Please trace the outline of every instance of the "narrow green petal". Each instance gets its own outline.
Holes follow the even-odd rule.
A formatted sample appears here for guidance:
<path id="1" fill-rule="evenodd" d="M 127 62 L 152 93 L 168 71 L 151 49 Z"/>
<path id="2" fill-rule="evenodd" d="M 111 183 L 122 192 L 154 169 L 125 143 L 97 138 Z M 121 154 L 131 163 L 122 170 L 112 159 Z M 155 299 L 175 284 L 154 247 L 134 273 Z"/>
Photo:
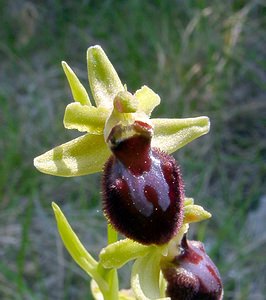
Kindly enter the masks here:
<path id="1" fill-rule="evenodd" d="M 145 255 L 154 246 L 146 246 L 129 239 L 125 239 L 109 245 L 103 249 L 102 250 L 99 256 L 100 260 L 100 263 L 106 268 L 119 268 L 121 267 L 129 261 Z"/>
<path id="2" fill-rule="evenodd" d="M 75 101 L 79 102 L 84 105 L 89 105 L 90 107 L 91 103 L 89 97 L 85 88 L 81 83 L 78 78 L 74 72 L 69 66 L 66 62 L 63 61 L 62 64 L 63 69 L 68 80 L 72 93 L 73 97 Z"/>
<path id="3" fill-rule="evenodd" d="M 102 106 L 110 109 L 113 105 L 113 101 L 118 92 L 124 91 L 124 87 L 121 82 L 113 66 L 103 50 L 100 46 L 93 46 L 88 49 L 87 53 L 88 75 L 90 85 L 93 96 L 97 106 Z"/>
<path id="4" fill-rule="evenodd" d="M 150 119 L 154 127 L 154 137 L 152 140 L 152 146 L 159 148 L 167 153 L 171 153 L 204 134 L 208 133 L 210 126 L 209 118 L 204 116 L 203 117 L 180 119 Z"/>
<path id="5" fill-rule="evenodd" d="M 141 111 L 145 112 L 149 117 L 154 108 L 160 104 L 160 99 L 159 95 L 154 92 L 153 90 L 146 86 L 143 86 L 142 88 L 136 91 L 135 96 L 138 100 L 139 102 L 138 106 L 138 110 Z"/>
<path id="6" fill-rule="evenodd" d="M 35 167 L 40 171 L 47 174 L 67 177 L 84 175 L 94 173 L 101 171 L 104 164 L 111 154 L 110 150 L 106 145 L 104 141 L 103 135 L 96 135 L 86 134 L 59 146 L 35 158 L 34 163 Z"/>
<path id="7" fill-rule="evenodd" d="M 138 300 L 155 300 L 164 299 L 170 300 L 170 298 L 160 298 L 160 265 L 161 253 L 157 251 L 152 252 L 147 254 L 147 255 L 137 259 L 134 264 L 132 269 L 131 282 L 131 286 L 135 295 Z"/>
<path id="8" fill-rule="evenodd" d="M 72 229 L 64 215 L 58 206 L 53 202 L 52 205 L 56 219 L 59 233 L 64 244 L 69 253 L 78 265 L 87 273 L 92 277 L 95 273 L 98 264 L 96 260 L 91 256 L 82 244 Z"/>
<path id="9" fill-rule="evenodd" d="M 185 223 L 189 223 L 198 222 L 211 218 L 211 214 L 208 212 L 202 207 L 201 206 L 192 204 L 193 205 L 188 205 L 184 207 L 184 218 L 183 222 Z"/>
<path id="10" fill-rule="evenodd" d="M 108 116 L 108 110 L 102 107 L 97 107 L 84 105 L 77 103 L 70 103 L 66 108 L 64 118 L 64 124 L 65 128 L 70 129 L 76 129 L 82 132 L 88 132 L 91 134 L 103 134 L 104 126 L 105 126 L 105 122 Z"/>

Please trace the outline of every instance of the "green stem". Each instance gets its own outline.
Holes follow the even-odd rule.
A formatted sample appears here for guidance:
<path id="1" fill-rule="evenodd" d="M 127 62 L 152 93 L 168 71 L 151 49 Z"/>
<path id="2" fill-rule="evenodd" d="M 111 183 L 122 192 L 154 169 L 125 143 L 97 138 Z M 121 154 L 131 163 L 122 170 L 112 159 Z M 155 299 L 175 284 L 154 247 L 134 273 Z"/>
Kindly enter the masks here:
<path id="1" fill-rule="evenodd" d="M 116 230 L 109 224 L 107 226 L 107 239 L 108 245 L 114 243 L 118 240 L 118 235 Z"/>
<path id="2" fill-rule="evenodd" d="M 119 283 L 117 274 L 117 270 L 113 268 L 111 269 L 106 269 L 102 267 L 101 270 L 103 274 L 103 276 L 106 280 L 108 282 L 109 288 L 107 292 L 103 292 L 104 300 L 118 300 Z M 118 234 L 110 224 L 108 224 L 107 227 L 107 239 L 108 245 L 116 242 L 118 238 Z"/>

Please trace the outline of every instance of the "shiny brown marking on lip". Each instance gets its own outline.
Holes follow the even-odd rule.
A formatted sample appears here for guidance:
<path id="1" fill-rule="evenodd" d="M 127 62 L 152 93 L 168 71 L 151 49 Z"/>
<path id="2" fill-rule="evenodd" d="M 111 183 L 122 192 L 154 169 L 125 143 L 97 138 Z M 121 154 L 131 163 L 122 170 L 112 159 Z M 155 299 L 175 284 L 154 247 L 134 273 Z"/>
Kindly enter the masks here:
<path id="1" fill-rule="evenodd" d="M 208 270 L 214 278 L 215 278 L 216 282 L 220 282 L 220 278 L 218 276 L 216 272 L 211 265 L 207 264 L 206 266 Z"/>
<path id="2" fill-rule="evenodd" d="M 152 203 L 155 208 L 158 208 L 159 206 L 158 199 L 158 195 L 156 190 L 152 187 L 148 185 L 146 185 L 144 189 L 144 193 L 147 200 Z"/>
<path id="3" fill-rule="evenodd" d="M 137 131 L 145 134 L 151 137 L 152 129 L 151 125 L 148 124 L 142 121 L 135 121 L 133 126 L 136 130 Z"/>
<path id="4" fill-rule="evenodd" d="M 183 253 L 177 257 L 177 261 L 180 256 L 181 258 L 190 263 L 196 265 L 199 264 L 203 259 L 203 255 L 200 255 L 197 250 L 198 250 L 193 244 L 193 243 L 187 240 L 186 236 L 185 234 L 181 242 L 181 248 L 183 249 Z"/>
<path id="5" fill-rule="evenodd" d="M 140 176 L 144 172 L 148 172 L 151 166 L 150 153 L 150 139 L 144 136 L 136 135 L 120 143 L 115 147 L 112 150 L 115 155 L 117 159 L 123 163 L 125 167 L 129 169 L 132 173 L 132 174 L 136 176 Z"/>
<path id="6" fill-rule="evenodd" d="M 199 254 L 192 250 L 192 251 L 190 250 L 189 262 L 194 264 L 198 264 L 203 260 L 203 256 L 199 255 Z"/>
<path id="7" fill-rule="evenodd" d="M 121 178 L 117 178 L 119 179 L 116 179 L 113 187 L 110 187 L 113 189 L 119 191 L 120 194 L 125 198 L 125 197 L 129 197 L 130 195 L 128 186 L 127 182 L 123 179 Z"/>
<path id="8" fill-rule="evenodd" d="M 139 176 L 143 174 L 143 172 L 149 172 L 151 165 L 151 140 L 153 131 L 152 126 L 142 121 L 135 121 L 133 124 L 126 126 L 117 125 L 113 127 L 109 135 L 108 140 L 110 144 L 111 149 L 117 159 L 136 176 Z M 132 136 L 126 137 L 126 136 L 128 132 Z"/>
<path id="9" fill-rule="evenodd" d="M 143 244 L 163 244 L 168 242 L 182 225 L 183 215 L 183 188 L 180 171 L 173 157 L 157 149 L 150 147 L 146 137 L 140 136 L 134 136 L 122 142 L 122 147 L 116 147 L 113 151 L 114 155 L 109 159 L 104 168 L 103 185 L 103 207 L 105 215 L 111 224 L 119 231 L 128 237 Z M 133 146 L 138 145 L 143 145 L 142 140 L 146 143 L 143 149 Z M 137 159 L 136 157 L 137 149 L 141 149 Z"/>
<path id="10" fill-rule="evenodd" d="M 117 125 L 111 130 L 108 140 L 113 155 L 107 162 L 104 168 L 103 179 L 103 206 L 104 212 L 109 222 L 119 231 L 129 238 L 144 244 L 163 244 L 168 242 L 175 234 L 182 225 L 183 217 L 183 204 L 184 200 L 183 185 L 179 168 L 173 157 L 155 148 L 151 148 L 151 141 L 153 130 L 151 125 L 141 121 L 136 121 L 132 124 L 127 126 Z"/>

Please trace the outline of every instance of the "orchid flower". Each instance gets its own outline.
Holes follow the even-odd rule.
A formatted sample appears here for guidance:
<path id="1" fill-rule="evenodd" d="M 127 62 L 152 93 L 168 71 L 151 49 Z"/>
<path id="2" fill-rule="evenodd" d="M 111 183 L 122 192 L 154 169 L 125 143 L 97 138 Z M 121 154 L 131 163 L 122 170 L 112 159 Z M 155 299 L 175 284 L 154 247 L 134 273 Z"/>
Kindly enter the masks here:
<path id="1" fill-rule="evenodd" d="M 207 219 L 212 216 L 200 206 L 194 204 L 194 200 L 184 196 L 178 167 L 169 155 L 195 139 L 207 133 L 210 125 L 208 117 L 173 119 L 150 118 L 152 112 L 160 103 L 160 96 L 145 85 L 134 93 L 130 93 L 120 79 L 113 66 L 100 46 L 93 46 L 87 50 L 88 79 L 94 104 L 91 101 L 86 90 L 74 72 L 65 61 L 61 63 L 69 83 L 74 101 L 66 106 L 63 125 L 68 129 L 75 129 L 85 134 L 50 150 L 34 159 L 34 165 L 40 171 L 47 174 L 66 177 L 86 175 L 104 171 L 105 205 L 104 212 L 108 221 L 108 245 L 102 249 L 97 261 L 84 247 L 71 227 L 63 213 L 55 203 L 52 204 L 61 238 L 69 253 L 79 266 L 92 278 L 91 288 L 94 299 L 115 300 L 178 299 L 173 296 L 183 294 L 182 279 L 179 275 L 181 269 L 187 268 L 186 274 L 192 274 L 191 293 L 205 293 L 205 285 L 200 284 L 210 281 L 210 270 L 208 269 L 212 263 L 201 247 L 185 238 L 190 223 Z M 121 220 L 111 215 L 115 213 L 121 214 L 114 203 L 117 197 L 122 201 L 130 195 L 136 213 L 142 214 L 140 220 L 148 218 L 147 227 L 153 222 L 160 222 L 157 216 L 163 215 L 170 205 L 174 206 L 174 220 L 169 219 L 167 225 L 178 220 L 178 226 L 173 227 L 168 237 L 156 241 L 156 231 L 151 236 L 134 233 L 121 225 Z M 131 290 L 119 290 L 117 270 L 131 260 L 134 261 L 131 277 Z M 187 267 L 186 259 L 200 250 L 203 260 L 200 266 L 203 270 L 203 281 L 197 273 L 197 267 Z M 210 299 L 221 299 L 222 289 L 217 270 L 212 266 L 212 275 L 217 277 L 210 287 L 214 296 Z M 140 165 L 136 159 L 137 167 L 126 159 L 127 154 L 132 158 L 136 144 L 136 156 L 140 155 L 137 151 L 150 153 Z M 135 186 L 145 184 L 146 202 L 142 208 L 141 203 L 144 190 L 138 190 L 135 194 Z M 117 241 L 117 231 L 125 234 L 127 238 Z M 122 142 L 124 148 L 122 155 L 117 149 Z M 156 185 L 163 185 L 163 191 L 156 191 Z M 166 204 L 164 199 L 170 194 L 169 189 L 172 195 Z M 156 215 L 154 219 L 150 216 L 158 210 L 162 211 Z M 158 180 L 159 173 L 162 177 L 163 183 Z M 142 141 L 148 145 L 142 148 Z M 152 205 L 157 208 L 152 213 Z M 184 244 L 185 255 L 181 248 Z M 180 199 L 180 206 L 175 205 Z M 208 260 L 208 268 L 204 265 Z M 162 161 L 160 166 L 157 161 Z M 177 285 L 174 280 L 179 280 Z"/>
<path id="2" fill-rule="evenodd" d="M 89 47 L 87 54 L 88 77 L 91 90 L 95 103 L 95 107 L 92 103 L 85 88 L 81 83 L 73 71 L 66 62 L 61 62 L 66 75 L 75 101 L 67 105 L 64 117 L 64 126 L 68 129 L 76 129 L 82 132 L 88 133 L 59 146 L 35 158 L 34 163 L 35 167 L 40 171 L 47 174 L 67 177 L 85 175 L 102 171 L 103 166 L 111 154 L 107 141 L 108 134 L 113 126 L 117 123 L 130 122 L 134 120 L 142 120 L 149 121 L 154 129 L 154 135 L 152 139 L 152 146 L 158 148 L 168 153 L 172 153 L 198 137 L 207 133 L 210 125 L 208 117 L 203 117 L 179 119 L 149 119 L 151 113 L 156 106 L 160 104 L 160 97 L 147 86 L 143 86 L 132 95 L 127 91 L 126 86 L 122 84 L 113 66 L 100 46 Z"/>

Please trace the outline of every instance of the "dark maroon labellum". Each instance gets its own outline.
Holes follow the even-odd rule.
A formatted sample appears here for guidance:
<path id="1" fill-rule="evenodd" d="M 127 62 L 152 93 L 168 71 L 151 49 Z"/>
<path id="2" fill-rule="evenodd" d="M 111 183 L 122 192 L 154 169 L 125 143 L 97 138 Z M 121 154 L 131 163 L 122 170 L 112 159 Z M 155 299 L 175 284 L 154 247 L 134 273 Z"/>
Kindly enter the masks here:
<path id="1" fill-rule="evenodd" d="M 206 253 L 203 245 L 201 242 L 193 241 L 188 241 L 185 235 L 181 243 L 181 254 L 175 257 L 175 258 L 171 265 L 166 267 L 162 267 L 162 270 L 168 284 L 166 294 L 173 300 L 221 300 L 223 296 L 223 290 L 221 278 L 218 270 L 210 258 Z"/>
<path id="2" fill-rule="evenodd" d="M 134 134 L 127 138 L 119 140 L 119 132 L 120 128 L 115 129 L 111 134 L 111 149 L 114 155 L 108 160 L 104 168 L 103 185 L 103 208 L 106 216 L 111 224 L 120 232 L 132 239 L 143 244 L 163 244 L 169 241 L 182 225 L 183 217 L 183 186 L 179 169 L 173 157 L 161 151 L 150 146 L 151 140 L 151 129 L 148 124 L 140 122 L 135 122 L 134 127 Z"/>

